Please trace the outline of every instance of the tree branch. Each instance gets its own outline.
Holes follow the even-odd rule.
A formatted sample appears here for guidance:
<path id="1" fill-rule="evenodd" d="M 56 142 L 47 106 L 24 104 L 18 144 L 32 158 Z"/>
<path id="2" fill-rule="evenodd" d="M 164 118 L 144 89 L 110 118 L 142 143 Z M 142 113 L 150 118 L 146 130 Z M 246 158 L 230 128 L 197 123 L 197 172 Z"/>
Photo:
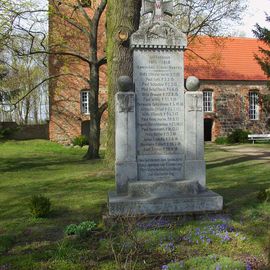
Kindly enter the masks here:
<path id="1" fill-rule="evenodd" d="M 102 57 L 102 58 L 98 60 L 98 66 L 101 67 L 103 65 L 107 64 L 107 57 L 106 56 Z"/>
<path id="2" fill-rule="evenodd" d="M 84 80 L 88 83 L 90 82 L 87 79 L 80 75 L 72 73 L 67 73 L 63 74 L 59 74 L 48 77 L 44 79 L 39 83 L 37 84 L 33 87 L 25 94 L 15 102 L 7 104 L 3 104 L 1 105 L 9 106 L 13 106 L 13 109 L 5 112 L 9 112 L 14 111 L 14 110 L 18 104 L 22 101 L 34 91 L 38 88 L 43 84 L 48 81 L 64 76 L 71 76 L 78 77 Z M 16 89 L 19 91 L 22 89 Z"/>
<path id="3" fill-rule="evenodd" d="M 108 107 L 108 103 L 106 102 L 104 103 L 100 106 L 98 110 L 99 117 L 101 120 L 101 118 L 103 114 L 106 110 Z"/>

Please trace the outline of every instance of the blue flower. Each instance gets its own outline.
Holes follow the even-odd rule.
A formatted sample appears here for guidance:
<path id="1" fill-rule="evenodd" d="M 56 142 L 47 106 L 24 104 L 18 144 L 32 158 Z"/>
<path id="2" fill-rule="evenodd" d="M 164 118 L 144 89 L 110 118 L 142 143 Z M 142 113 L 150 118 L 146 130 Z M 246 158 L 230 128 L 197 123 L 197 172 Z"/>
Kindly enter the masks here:
<path id="1" fill-rule="evenodd" d="M 168 265 L 163 265 L 161 268 L 161 270 L 168 270 L 169 269 Z"/>
<path id="2" fill-rule="evenodd" d="M 246 270 L 252 270 L 252 267 L 247 261 L 246 266 Z"/>

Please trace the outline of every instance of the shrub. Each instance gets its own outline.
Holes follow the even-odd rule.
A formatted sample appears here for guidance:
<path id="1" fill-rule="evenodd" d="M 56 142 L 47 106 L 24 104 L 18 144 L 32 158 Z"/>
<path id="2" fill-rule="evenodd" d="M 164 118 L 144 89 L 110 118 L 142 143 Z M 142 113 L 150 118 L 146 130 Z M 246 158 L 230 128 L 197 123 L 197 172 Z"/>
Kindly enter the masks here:
<path id="1" fill-rule="evenodd" d="M 257 197 L 257 199 L 261 202 L 266 202 L 270 200 L 270 188 L 268 189 L 262 190 L 258 192 Z"/>
<path id="2" fill-rule="evenodd" d="M 34 195 L 31 197 L 30 204 L 30 210 L 32 215 L 37 218 L 42 217 L 47 217 L 48 213 L 49 215 L 51 204 L 50 199 L 42 195 Z"/>
<path id="3" fill-rule="evenodd" d="M 0 139 L 7 139 L 17 130 L 10 128 L 2 128 L 4 129 L 0 129 Z"/>
<path id="4" fill-rule="evenodd" d="M 66 227 L 65 232 L 68 235 L 77 235 L 81 237 L 85 237 L 89 235 L 89 233 L 93 231 L 97 226 L 95 222 L 93 221 L 85 221 L 79 224 L 80 225 L 71 224 Z"/>
<path id="5" fill-rule="evenodd" d="M 242 129 L 237 129 L 233 131 L 228 137 L 228 143 L 234 144 L 235 143 L 247 143 L 248 141 L 248 135 L 251 134 L 247 131 L 241 130 Z"/>
<path id="6" fill-rule="evenodd" d="M 65 229 L 65 234 L 70 235 L 76 235 L 77 233 L 77 225 L 75 224 L 72 224 L 68 225 Z"/>
<path id="7" fill-rule="evenodd" d="M 86 136 L 82 135 L 76 137 L 72 140 L 72 144 L 75 146 L 78 146 L 83 147 L 83 146 L 88 144 L 88 140 Z"/>
<path id="8" fill-rule="evenodd" d="M 228 144 L 228 138 L 226 137 L 218 137 L 217 139 L 216 137 L 215 143 L 218 144 Z"/>

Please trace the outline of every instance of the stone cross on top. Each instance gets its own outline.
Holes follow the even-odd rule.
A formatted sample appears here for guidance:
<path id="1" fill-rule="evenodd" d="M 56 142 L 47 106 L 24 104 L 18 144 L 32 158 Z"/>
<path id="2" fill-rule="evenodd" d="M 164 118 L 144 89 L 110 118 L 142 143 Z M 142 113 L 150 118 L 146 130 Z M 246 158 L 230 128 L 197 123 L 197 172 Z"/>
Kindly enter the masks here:
<path id="1" fill-rule="evenodd" d="M 163 19 L 164 18 L 164 14 L 172 15 L 173 11 L 173 2 L 172 0 L 164 2 L 166 1 L 163 0 L 143 0 L 142 3 L 142 16 L 148 13 L 153 13 L 153 21 L 159 21 Z"/>

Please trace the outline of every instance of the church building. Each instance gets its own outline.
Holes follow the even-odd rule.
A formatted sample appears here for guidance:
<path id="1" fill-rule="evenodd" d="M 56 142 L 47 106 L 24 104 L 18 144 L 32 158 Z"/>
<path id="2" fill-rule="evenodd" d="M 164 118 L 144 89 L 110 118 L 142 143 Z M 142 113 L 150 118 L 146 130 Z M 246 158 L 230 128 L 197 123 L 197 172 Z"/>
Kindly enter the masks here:
<path id="1" fill-rule="evenodd" d="M 269 121 L 269 111 L 264 96 L 270 94 L 266 76 L 255 59 L 255 54 L 259 54 L 259 47 L 264 47 L 265 45 L 256 39 L 250 38 L 212 38 L 200 36 L 188 48 L 185 54 L 185 75 L 195 75 L 200 79 L 201 83 L 200 91 L 203 91 L 203 106 L 205 115 L 204 124 L 206 141 L 213 141 L 218 137 L 227 135 L 236 129 L 240 129 L 247 130 L 253 133 L 269 133 L 270 124 Z"/>
<path id="2" fill-rule="evenodd" d="M 203 91 L 203 106 L 205 114 L 204 124 L 206 141 L 213 141 L 218 137 L 227 135 L 236 129 L 240 129 L 247 130 L 253 133 L 269 133 L 269 129 L 270 121 L 268 117 L 270 108 L 266 106 L 264 95 L 270 94 L 267 82 L 268 80 L 253 56 L 259 53 L 259 46 L 264 46 L 261 42 L 256 39 L 248 38 L 212 38 L 204 36 L 200 36 L 193 40 L 185 52 L 185 77 L 193 75 L 199 78 L 201 83 L 200 90 Z M 70 76 L 66 76 L 63 78 L 55 78 L 50 84 L 50 115 L 49 134 L 50 140 L 65 144 L 69 144 L 74 137 L 83 134 L 87 135 L 89 124 L 89 107 L 88 102 L 89 90 L 86 90 L 84 82 L 78 77 Z M 76 69 L 76 73 L 84 74 L 89 71 L 86 66 L 82 63 L 69 57 L 67 61 L 63 64 L 62 58 L 58 56 L 50 56 L 49 66 L 50 77 L 62 72 L 66 69 Z M 106 101 L 106 67 L 103 67 L 100 76 L 100 99 L 102 102 Z M 99 44 L 105 44 L 105 28 L 101 25 L 99 36 Z M 102 120 L 102 128 L 106 129 L 106 112 Z M 57 29 L 52 29 L 54 23 L 51 23 L 51 31 L 57 31 Z M 100 54 L 104 53 L 103 46 L 100 50 Z M 83 39 L 78 44 L 83 45 Z M 73 40 L 70 36 L 68 40 Z"/>

